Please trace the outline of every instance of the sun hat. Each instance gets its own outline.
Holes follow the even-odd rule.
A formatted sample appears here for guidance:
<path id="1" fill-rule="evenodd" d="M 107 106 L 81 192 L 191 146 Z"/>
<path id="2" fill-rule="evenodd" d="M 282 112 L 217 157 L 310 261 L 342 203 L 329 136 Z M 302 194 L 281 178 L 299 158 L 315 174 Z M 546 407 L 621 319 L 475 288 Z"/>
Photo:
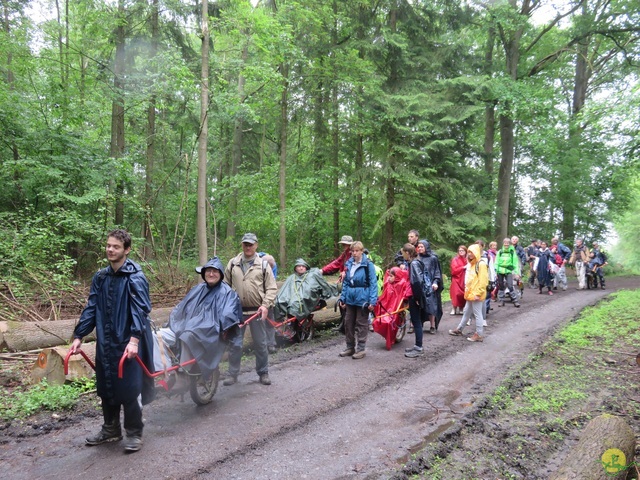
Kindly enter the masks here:
<path id="1" fill-rule="evenodd" d="M 343 235 L 345 236 L 342 236 L 340 241 L 338 242 L 339 244 L 350 245 L 354 243 L 352 237 L 347 235 Z"/>

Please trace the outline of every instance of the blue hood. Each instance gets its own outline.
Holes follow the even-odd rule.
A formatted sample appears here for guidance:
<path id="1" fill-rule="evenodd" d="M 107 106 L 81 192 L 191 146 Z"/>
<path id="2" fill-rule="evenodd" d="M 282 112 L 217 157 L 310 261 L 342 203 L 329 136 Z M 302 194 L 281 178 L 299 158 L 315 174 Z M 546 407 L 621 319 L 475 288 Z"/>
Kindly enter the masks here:
<path id="1" fill-rule="evenodd" d="M 203 266 L 196 267 L 195 271 L 201 275 L 204 281 L 204 270 L 208 268 L 215 268 L 220 272 L 221 276 L 221 281 L 225 280 L 224 279 L 224 268 L 220 260 L 216 255 Z"/>

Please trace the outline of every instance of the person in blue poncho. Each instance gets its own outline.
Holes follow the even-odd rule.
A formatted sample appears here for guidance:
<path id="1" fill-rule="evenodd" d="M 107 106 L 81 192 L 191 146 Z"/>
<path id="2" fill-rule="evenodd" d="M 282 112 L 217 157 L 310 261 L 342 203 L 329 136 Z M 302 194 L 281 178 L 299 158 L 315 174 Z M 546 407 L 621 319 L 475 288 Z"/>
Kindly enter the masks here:
<path id="1" fill-rule="evenodd" d="M 161 329 L 164 339 L 172 348 L 180 341 L 180 363 L 195 358 L 201 374 L 206 380 L 218 366 L 228 343 L 239 331 L 238 326 L 242 317 L 240 300 L 236 292 L 224 282 L 224 267 L 217 256 L 210 259 L 204 266 L 195 268 L 205 281 L 194 286 L 170 314 L 168 327 L 176 340 L 167 340 L 166 329 Z M 155 368 L 158 369 L 158 361 Z"/>
<path id="2" fill-rule="evenodd" d="M 101 398 L 104 423 L 98 434 L 86 438 L 86 444 L 91 446 L 122 439 L 120 419 L 120 409 L 124 410 L 124 427 L 127 435 L 124 445 L 125 451 L 132 452 L 141 449 L 143 425 L 142 405 L 152 401 L 155 393 L 153 379 L 144 375 L 141 367 L 134 359 L 138 354 L 150 371 L 154 372 L 152 363 L 153 345 L 148 315 L 151 310 L 148 282 L 139 265 L 126 257 L 131 249 L 131 236 L 124 229 L 109 231 L 105 252 L 110 265 L 94 274 L 87 304 L 73 332 L 74 339 L 70 349 L 72 354 L 79 353 L 83 338 L 96 329 L 96 356 L 95 361 L 97 394 Z M 118 364 L 124 353 L 129 360 L 125 361 L 123 378 L 118 379 Z"/>

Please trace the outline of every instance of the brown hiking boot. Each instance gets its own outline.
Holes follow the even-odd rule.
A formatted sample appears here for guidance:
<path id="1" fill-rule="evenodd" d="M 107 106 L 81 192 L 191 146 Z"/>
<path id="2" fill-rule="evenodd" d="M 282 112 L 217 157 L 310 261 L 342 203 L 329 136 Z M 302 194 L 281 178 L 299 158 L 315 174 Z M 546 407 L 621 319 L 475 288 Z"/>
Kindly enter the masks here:
<path id="1" fill-rule="evenodd" d="M 475 342 L 483 342 L 483 337 L 482 337 L 476 333 L 473 334 L 473 335 L 467 338 L 468 341 Z"/>
<path id="2" fill-rule="evenodd" d="M 234 384 L 237 383 L 237 376 L 231 375 L 224 379 L 223 384 L 225 386 L 229 386 Z"/>
<path id="3" fill-rule="evenodd" d="M 355 353 L 355 349 L 353 348 L 346 348 L 345 350 L 339 353 L 339 356 L 344 357 L 351 356 Z"/>
<path id="4" fill-rule="evenodd" d="M 355 352 L 352 356 L 353 359 L 360 359 L 364 358 L 366 354 L 364 349 L 359 351 Z"/>

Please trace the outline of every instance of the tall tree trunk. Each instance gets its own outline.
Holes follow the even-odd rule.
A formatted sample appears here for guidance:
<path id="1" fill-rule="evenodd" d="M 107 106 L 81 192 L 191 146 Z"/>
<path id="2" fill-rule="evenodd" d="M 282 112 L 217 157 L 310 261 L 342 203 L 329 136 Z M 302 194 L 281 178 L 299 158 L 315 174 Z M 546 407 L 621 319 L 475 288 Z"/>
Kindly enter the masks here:
<path id="1" fill-rule="evenodd" d="M 11 193 L 12 203 L 16 210 L 20 209 L 23 198 L 20 179 L 20 169 L 14 168 L 13 173 L 14 187 Z M 7 52 L 6 61 L 5 76 L 9 91 L 13 91 L 15 87 L 15 79 L 12 67 L 12 54 L 10 48 Z M 10 5 L 8 0 L 3 0 L 2 4 L 3 10 L 3 30 L 8 39 L 11 34 L 10 13 L 9 9 Z M 14 135 L 10 135 L 10 146 L 13 160 L 17 162 L 20 158 L 20 153 Z"/>
<path id="2" fill-rule="evenodd" d="M 569 123 L 569 136 L 568 140 L 569 146 L 565 161 L 565 167 L 568 172 L 568 176 L 573 182 L 561 182 L 559 194 L 563 212 L 562 231 L 563 239 L 575 239 L 576 207 L 575 180 L 580 179 L 582 169 L 580 165 L 583 128 L 580 121 L 580 114 L 585 105 L 587 89 L 592 72 L 588 59 L 590 38 L 588 37 L 578 44 L 575 66 L 574 87 L 571 116 Z M 582 12 L 586 14 L 586 5 Z"/>
<path id="3" fill-rule="evenodd" d="M 78 68 L 80 76 L 78 88 L 80 98 L 76 99 L 81 107 L 85 106 L 84 105 L 85 99 L 86 85 L 87 71 L 89 64 L 88 57 L 84 55 L 82 49 L 78 52 L 79 58 L 79 63 Z M 79 26 L 79 38 L 84 39 L 86 31 L 86 25 L 83 24 Z"/>
<path id="4" fill-rule="evenodd" d="M 142 252 L 143 258 L 149 257 L 151 253 L 152 240 L 151 227 L 151 203 L 153 191 L 154 159 L 155 161 L 156 115 L 156 94 L 152 93 L 149 99 L 147 110 L 147 140 L 146 153 L 144 219 L 143 220 L 142 235 L 145 240 Z M 152 0 L 152 11 L 150 17 L 151 36 L 150 55 L 151 59 L 156 58 L 158 47 L 158 38 L 159 34 L 158 23 L 158 0 Z M 152 73 L 156 73 L 157 69 L 154 65 Z"/>
<path id="5" fill-rule="evenodd" d="M 281 120 L 280 143 L 279 185 L 279 211 L 280 215 L 279 226 L 279 262 L 283 270 L 286 271 L 286 174 L 287 142 L 288 118 L 288 84 L 289 70 L 287 64 L 283 64 L 281 68 L 283 83 L 281 98 Z"/>
<path id="6" fill-rule="evenodd" d="M 243 136 L 244 123 L 242 112 L 236 115 L 234 123 L 234 128 L 232 146 L 231 168 L 230 175 L 232 179 L 237 175 L 240 166 L 242 162 Z M 234 187 L 228 202 L 229 219 L 227 223 L 226 238 L 234 238 L 236 233 L 236 224 L 238 189 Z M 244 102 L 246 97 L 244 89 L 245 83 L 245 78 L 241 71 L 238 76 L 238 83 L 237 87 L 238 93 L 238 101 L 241 106 Z M 245 64 L 248 54 L 248 48 L 246 43 L 242 51 L 242 65 Z"/>
<path id="7" fill-rule="evenodd" d="M 364 165 L 364 136 L 362 132 L 364 127 L 364 111 L 365 107 L 364 92 L 364 87 L 360 86 L 358 89 L 358 95 L 356 104 L 358 109 L 357 115 L 358 121 L 358 125 L 356 128 L 354 169 L 358 173 L 357 177 L 361 184 L 364 183 L 362 178 Z M 369 12 L 365 5 L 361 4 L 358 10 L 358 26 L 356 32 L 357 39 L 361 45 L 364 45 L 366 37 L 365 24 L 369 16 Z M 363 194 L 361 189 L 357 189 L 356 196 L 356 216 L 357 234 L 358 238 L 362 238 L 363 233 L 362 229 L 363 221 Z M 358 56 L 362 61 L 366 58 L 366 49 L 362 46 L 358 50 Z"/>
<path id="8" fill-rule="evenodd" d="M 209 47 L 210 37 L 208 17 L 208 0 L 203 0 L 201 12 L 201 37 L 202 41 L 201 56 L 201 94 L 200 99 L 201 103 L 200 128 L 198 139 L 198 169 L 197 192 L 197 214 L 196 233 L 200 265 L 205 264 L 208 258 L 207 231 L 207 199 L 208 201 L 207 162 L 208 122 L 209 90 Z"/>
<path id="9" fill-rule="evenodd" d="M 124 76 L 125 54 L 125 26 L 126 18 L 125 13 L 124 0 L 119 0 L 118 4 L 118 8 L 116 34 L 116 49 L 114 67 L 114 93 L 115 97 L 112 103 L 112 113 L 111 134 L 110 155 L 117 161 L 123 157 L 125 148 L 124 125 Z M 117 177 L 115 187 L 115 225 L 124 226 L 124 178 Z"/>
<path id="10" fill-rule="evenodd" d="M 511 177 L 514 159 L 514 121 L 509 115 L 500 115 L 501 150 L 502 154 L 498 177 L 498 191 L 496 217 L 496 229 L 495 238 L 504 238 L 508 235 L 509 217 Z"/>
<path id="11" fill-rule="evenodd" d="M 503 107 L 505 113 L 501 113 L 499 117 L 501 140 L 501 162 L 498 179 L 498 189 L 495 227 L 495 238 L 505 238 L 508 234 L 510 223 L 510 203 L 511 179 L 515 154 L 514 148 L 515 144 L 514 121 L 509 110 L 511 105 L 506 101 Z M 518 67 L 520 56 L 520 42 L 524 30 L 521 26 L 512 31 L 508 29 L 513 27 L 506 26 L 507 31 L 501 29 L 502 42 L 505 52 L 506 72 L 515 83 L 518 79 Z M 518 14 L 528 16 L 531 10 L 531 0 L 523 0 L 522 6 Z M 509 0 L 509 4 L 514 10 L 518 9 L 517 0 Z"/>
<path id="12" fill-rule="evenodd" d="M 69 59 L 70 55 L 70 51 L 69 44 L 70 46 L 69 33 L 69 0 L 65 0 L 65 59 L 64 66 L 65 70 L 64 77 L 65 85 L 67 85 L 69 81 L 70 64 Z M 66 88 L 65 91 L 68 96 L 68 88 Z M 64 99 L 68 101 L 68 97 Z"/>
<path id="13" fill-rule="evenodd" d="M 13 58 L 11 50 L 7 50 L 5 77 L 9 90 L 13 90 L 14 88 L 15 77 L 12 68 L 12 60 Z M 8 38 L 11 34 L 11 30 L 9 4 L 9 0 L 3 0 L 3 30 Z M 11 149 L 13 157 L 13 160 L 17 161 L 20 157 L 18 148 L 13 137 L 11 139 Z"/>
<path id="14" fill-rule="evenodd" d="M 313 152 L 314 170 L 319 181 L 325 181 L 320 172 L 328 165 L 328 158 L 326 146 L 326 141 L 328 135 L 324 112 L 325 110 L 325 86 L 321 75 L 315 87 L 312 98 L 313 104 Z M 312 222 L 311 227 L 311 252 L 317 252 L 321 251 L 320 246 L 324 243 L 321 239 L 327 238 L 326 232 L 323 227 Z M 324 188 L 318 188 L 319 203 L 323 206 L 327 204 L 327 195 Z M 333 244 L 336 249 L 334 253 L 335 257 L 339 254 L 337 249 L 339 237 L 337 239 L 333 231 L 332 236 Z M 324 69 L 325 55 L 319 55 L 318 60 L 320 70 Z M 311 260 L 316 260 L 313 253 Z"/>
<path id="15" fill-rule="evenodd" d="M 393 251 L 394 247 L 394 235 L 395 219 L 392 213 L 395 206 L 395 193 L 396 183 L 394 175 L 397 163 L 397 153 L 396 149 L 398 140 L 397 130 L 395 125 L 390 124 L 387 137 L 388 141 L 387 166 L 389 173 L 386 178 L 385 185 L 386 215 L 383 230 L 382 244 L 385 254 Z M 390 93 L 395 93 L 397 89 L 399 74 L 397 60 L 401 54 L 396 46 L 391 44 L 389 77 L 387 81 Z M 398 5 L 394 2 L 389 14 L 389 30 L 395 33 L 397 29 Z"/>
<path id="16" fill-rule="evenodd" d="M 55 0 L 58 29 L 58 36 L 57 36 L 59 56 L 60 78 L 60 85 L 62 96 L 61 106 L 62 118 L 62 124 L 66 123 L 66 119 L 68 106 L 68 37 L 69 32 L 68 21 L 68 1 L 65 0 L 65 24 L 64 28 L 65 34 L 65 38 L 63 41 L 63 33 L 62 14 L 59 0 Z"/>
<path id="17" fill-rule="evenodd" d="M 339 116 L 338 89 L 337 80 L 338 76 L 335 53 L 330 57 L 331 65 L 331 116 L 332 120 L 331 131 L 331 163 L 333 170 L 332 186 L 334 194 L 339 193 L 339 172 L 341 171 L 339 161 L 339 152 L 340 148 L 339 135 Z M 333 230 L 334 244 L 337 248 L 342 246 L 337 243 L 340 237 L 340 215 L 339 202 L 333 201 Z M 333 23 L 331 32 L 332 46 L 334 50 L 338 48 L 338 30 L 337 1 L 333 0 L 332 4 L 333 14 Z"/>
<path id="18" fill-rule="evenodd" d="M 485 130 L 483 151 L 484 155 L 484 168 L 488 183 L 488 188 L 490 193 L 492 186 L 492 180 L 494 168 L 493 164 L 494 162 L 495 121 L 495 105 L 492 101 L 485 109 Z M 495 27 L 489 27 L 487 43 L 485 54 L 484 71 L 485 75 L 491 77 L 493 69 L 493 52 L 495 41 Z"/>
<path id="19" fill-rule="evenodd" d="M 339 174 L 340 170 L 339 157 L 339 109 L 337 87 L 334 75 L 334 81 L 332 82 L 331 99 L 332 116 L 331 137 L 331 164 L 333 168 L 332 188 L 335 193 L 339 192 Z M 340 236 L 340 216 L 339 201 L 333 202 L 333 234 L 336 246 Z"/>
<path id="20" fill-rule="evenodd" d="M 11 33 L 10 14 L 9 10 L 10 4 L 9 0 L 3 0 L 2 4 L 3 8 L 3 29 L 7 37 L 9 37 Z M 14 76 L 12 68 L 12 52 L 10 49 L 7 51 L 6 64 L 6 79 L 7 83 L 12 90 L 13 88 L 14 80 Z"/>
<path id="21" fill-rule="evenodd" d="M 356 177 L 357 180 L 362 180 L 362 177 L 364 165 L 364 140 L 362 134 L 358 133 L 356 136 L 356 147 L 354 163 L 354 170 L 357 172 Z M 363 196 L 362 191 L 359 187 L 355 193 L 356 199 L 355 205 L 356 207 L 356 232 L 357 238 L 362 239 L 363 237 Z M 362 184 L 361 181 L 358 183 Z"/>

